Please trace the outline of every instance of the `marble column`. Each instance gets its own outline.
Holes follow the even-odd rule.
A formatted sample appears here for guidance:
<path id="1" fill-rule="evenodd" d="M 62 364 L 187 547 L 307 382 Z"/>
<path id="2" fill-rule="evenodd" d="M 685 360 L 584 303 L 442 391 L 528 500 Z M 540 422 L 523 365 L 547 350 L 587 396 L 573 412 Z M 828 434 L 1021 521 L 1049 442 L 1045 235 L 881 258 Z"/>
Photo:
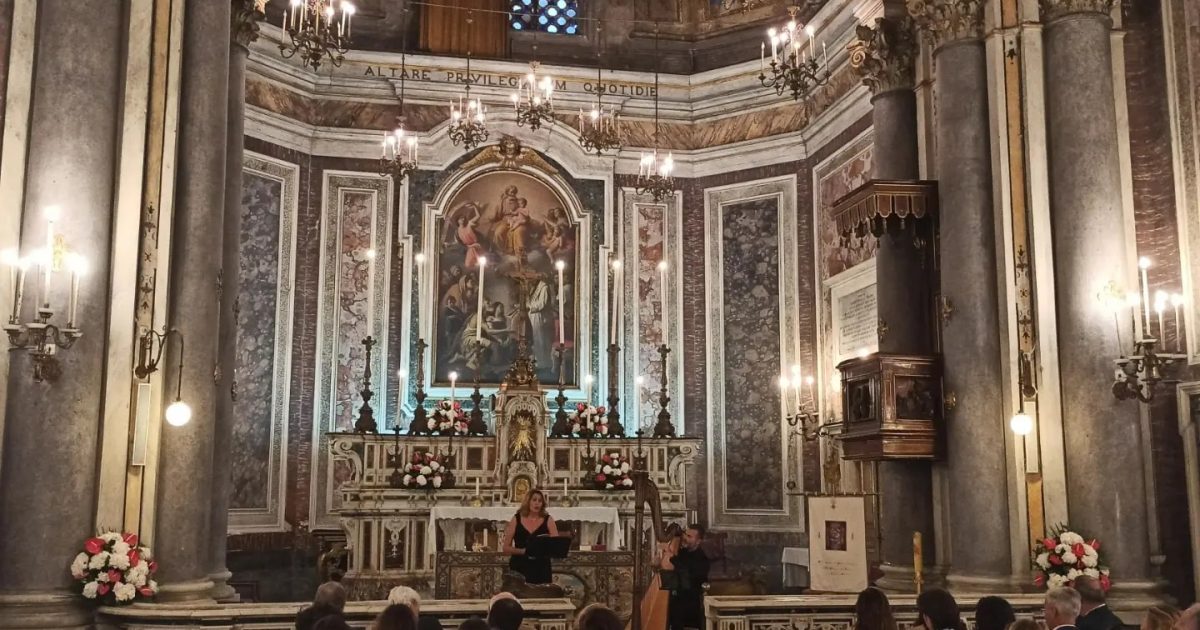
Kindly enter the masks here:
<path id="1" fill-rule="evenodd" d="M 901 12 L 891 11 L 872 26 L 858 26 L 856 41 L 851 45 L 851 62 L 872 92 L 873 154 L 873 179 L 914 180 L 919 178 L 916 95 L 913 90 L 917 49 L 912 22 Z M 922 354 L 932 351 L 928 307 L 929 268 L 924 259 L 928 250 L 917 247 L 909 233 L 885 234 L 879 239 L 876 257 L 877 304 L 881 328 L 879 352 Z M 932 560 L 933 540 L 932 470 L 928 462 L 886 461 L 877 463 L 881 524 L 882 587 L 893 591 L 913 591 L 912 532 L 922 532 L 928 559 Z"/>
<path id="2" fill-rule="evenodd" d="M 972 592 L 1006 592 L 1011 571 L 1005 442 L 1007 425 L 1003 412 L 999 311 L 986 62 L 983 34 L 983 3 L 952 0 L 933 0 L 914 16 L 933 46 L 936 89 L 937 176 L 941 211 L 939 219 L 941 268 L 940 287 L 944 302 L 942 322 L 943 383 L 947 395 L 953 394 L 957 404 L 946 415 L 948 507 L 952 521 L 949 533 L 948 581 L 950 589 Z"/>
<path id="3" fill-rule="evenodd" d="M 69 250 L 83 255 L 90 265 L 92 281 L 81 283 L 77 316 L 83 335 L 71 348 L 56 355 L 60 374 L 54 382 L 34 382 L 28 352 L 11 352 L 0 486 L 0 553 L 8 576 L 0 585 L 0 628 L 90 628 L 91 612 L 71 590 L 71 577 L 65 567 L 95 531 L 96 473 L 104 377 L 115 170 L 122 91 L 122 42 L 125 26 L 121 11 L 113 11 L 110 0 L 41 3 L 37 17 L 31 116 L 27 127 L 28 146 L 21 251 L 28 253 L 45 244 L 47 229 L 44 210 L 58 204 L 62 214 L 54 229 Z M 62 273 L 52 278 L 51 304 L 56 310 L 53 322 L 64 324 L 68 290 Z M 31 280 L 23 310 L 26 322 L 33 316 L 37 282 Z"/>
<path id="4" fill-rule="evenodd" d="M 1131 253 L 1126 250 L 1112 66 L 1110 0 L 1043 0 L 1046 106 L 1057 311 L 1064 439 L 1070 526 L 1083 534 L 1103 540 L 1106 560 L 1118 589 L 1149 590 L 1151 573 L 1143 453 L 1137 403 L 1116 401 L 1110 392 L 1118 334 L 1111 313 L 1105 310 L 1098 297 L 1111 282 L 1126 289 Z M 1131 327 L 1126 323 L 1119 336 L 1127 342 L 1131 337 Z"/>
<path id="5" fill-rule="evenodd" d="M 185 8 L 183 54 L 185 71 L 181 83 L 179 163 L 171 241 L 171 269 L 168 322 L 186 339 L 182 395 L 194 410 L 191 422 L 182 427 L 164 426 L 161 434 L 155 546 L 160 566 L 160 602 L 209 600 L 213 584 L 209 577 L 213 567 L 210 534 L 214 479 L 213 460 L 218 404 L 217 381 L 218 300 L 225 190 L 228 95 L 230 5 L 225 2 L 187 2 Z M 175 383 L 180 345 L 174 342 L 168 346 L 164 383 Z M 169 391 L 164 402 L 171 402 L 174 392 Z"/>

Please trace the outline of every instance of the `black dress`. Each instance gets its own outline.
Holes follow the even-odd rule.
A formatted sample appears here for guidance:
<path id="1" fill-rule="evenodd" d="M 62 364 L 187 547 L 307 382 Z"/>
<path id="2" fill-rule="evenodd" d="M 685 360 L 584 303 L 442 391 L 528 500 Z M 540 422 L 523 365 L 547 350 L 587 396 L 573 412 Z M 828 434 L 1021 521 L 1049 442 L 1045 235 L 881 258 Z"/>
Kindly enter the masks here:
<path id="1" fill-rule="evenodd" d="M 534 557 L 527 555 L 514 555 L 510 557 L 509 568 L 514 571 L 523 575 L 527 584 L 549 584 L 552 580 L 551 559 Z M 530 538 L 541 535 L 549 535 L 548 521 L 549 517 L 545 517 L 540 525 L 532 532 L 527 531 L 522 522 L 521 516 L 518 512 L 515 516 L 516 527 L 511 545 L 515 548 L 525 549 Z"/>

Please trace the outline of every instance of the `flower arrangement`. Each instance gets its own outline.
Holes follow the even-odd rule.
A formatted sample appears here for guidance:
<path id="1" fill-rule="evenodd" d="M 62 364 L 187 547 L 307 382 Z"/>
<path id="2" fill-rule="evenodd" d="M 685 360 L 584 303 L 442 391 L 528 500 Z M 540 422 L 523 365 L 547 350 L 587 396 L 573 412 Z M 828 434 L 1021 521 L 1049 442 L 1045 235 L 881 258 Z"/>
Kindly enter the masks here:
<path id="1" fill-rule="evenodd" d="M 461 405 L 458 401 L 443 400 L 437 404 L 427 420 L 427 429 L 432 434 L 462 436 L 468 435 L 469 429 L 468 418 Z"/>
<path id="2" fill-rule="evenodd" d="M 414 454 L 409 465 L 405 469 L 402 481 L 402 487 L 409 488 L 431 490 L 451 487 L 453 483 L 453 476 L 451 472 L 445 465 L 441 455 L 430 452 L 419 452 Z"/>
<path id="3" fill-rule="evenodd" d="M 597 489 L 606 490 L 623 490 L 633 488 L 633 479 L 629 476 L 630 464 L 622 459 L 621 455 L 616 452 L 603 454 L 595 469 L 594 481 Z"/>
<path id="4" fill-rule="evenodd" d="M 123 605 L 152 598 L 158 592 L 158 585 L 151 577 L 158 568 L 147 548 L 138 544 L 138 535 L 130 533 L 120 533 L 109 531 L 84 541 L 84 550 L 75 557 L 69 568 L 81 595 L 102 605 Z"/>
<path id="5" fill-rule="evenodd" d="M 587 437 L 590 432 L 591 437 L 608 437 L 608 429 L 606 408 L 602 406 L 598 407 L 583 403 L 578 403 L 575 412 L 571 418 L 571 436 L 582 436 Z"/>
<path id="6" fill-rule="evenodd" d="M 1108 568 L 1103 564 L 1099 554 L 1100 542 L 1094 539 L 1088 540 L 1064 526 L 1060 526 L 1051 531 L 1051 535 L 1038 542 L 1035 547 L 1033 562 L 1036 585 L 1049 588 L 1064 586 L 1071 586 L 1076 578 L 1086 575 L 1097 579 L 1103 591 L 1108 591 L 1111 585 Z"/>

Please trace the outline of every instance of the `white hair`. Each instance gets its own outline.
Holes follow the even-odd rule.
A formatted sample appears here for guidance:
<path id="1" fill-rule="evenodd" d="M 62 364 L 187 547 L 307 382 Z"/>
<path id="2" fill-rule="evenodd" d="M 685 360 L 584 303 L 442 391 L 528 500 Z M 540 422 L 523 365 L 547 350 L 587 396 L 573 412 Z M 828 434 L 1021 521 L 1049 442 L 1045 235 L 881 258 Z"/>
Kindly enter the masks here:
<path id="1" fill-rule="evenodd" d="M 393 588 L 389 593 L 387 600 L 389 604 L 402 604 L 407 606 L 415 612 L 419 612 L 420 596 L 412 587 L 401 585 Z"/>
<path id="2" fill-rule="evenodd" d="M 1078 617 L 1081 609 L 1081 597 L 1079 592 L 1069 587 L 1057 587 L 1047 591 L 1045 598 L 1047 608 L 1052 609 L 1059 619 L 1074 620 Z"/>

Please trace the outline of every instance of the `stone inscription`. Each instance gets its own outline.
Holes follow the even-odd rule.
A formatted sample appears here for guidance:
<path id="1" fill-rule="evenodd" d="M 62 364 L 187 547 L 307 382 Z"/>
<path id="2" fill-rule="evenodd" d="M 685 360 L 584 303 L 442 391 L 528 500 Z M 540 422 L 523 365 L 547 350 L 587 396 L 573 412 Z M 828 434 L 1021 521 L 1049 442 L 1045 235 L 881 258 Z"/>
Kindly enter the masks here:
<path id="1" fill-rule="evenodd" d="M 409 68 L 403 71 L 399 66 L 374 65 L 366 65 L 361 73 L 363 77 L 403 78 L 407 80 L 440 83 L 466 83 L 468 74 L 462 71 L 425 68 Z M 658 91 L 651 85 L 610 82 L 581 81 L 562 79 L 555 79 L 555 90 L 561 92 L 581 92 L 591 94 L 596 93 L 598 84 L 603 94 L 642 97 L 655 97 Z M 470 77 L 472 85 L 516 89 L 522 76 L 514 74 L 471 72 Z"/>
<path id="2" fill-rule="evenodd" d="M 835 323 L 837 334 L 838 362 L 853 356 L 861 349 L 874 350 L 878 344 L 878 320 L 875 285 L 871 284 L 838 297 L 838 319 Z"/>

